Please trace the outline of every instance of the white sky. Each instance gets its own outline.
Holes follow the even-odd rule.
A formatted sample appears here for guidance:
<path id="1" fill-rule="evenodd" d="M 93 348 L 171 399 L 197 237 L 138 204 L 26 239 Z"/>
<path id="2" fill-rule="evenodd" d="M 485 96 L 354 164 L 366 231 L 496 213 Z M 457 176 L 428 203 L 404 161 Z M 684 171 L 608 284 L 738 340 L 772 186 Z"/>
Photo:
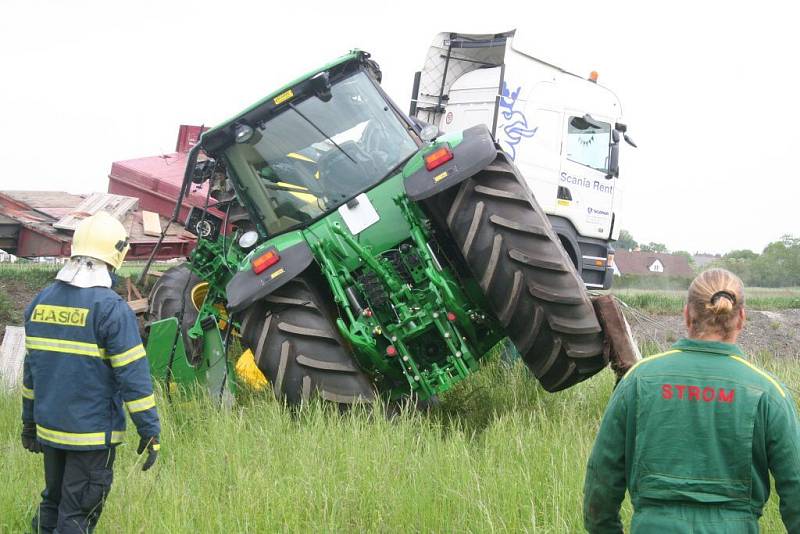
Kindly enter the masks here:
<path id="1" fill-rule="evenodd" d="M 0 189 L 66 190 L 72 192 L 105 191 L 111 162 L 173 151 L 179 123 L 215 125 L 297 76 L 355 47 L 370 51 L 383 70 L 385 90 L 407 110 L 414 72 L 420 68 L 433 36 L 440 31 L 497 32 L 515 28 L 535 36 L 536 52 L 600 73 L 600 83 L 614 90 L 621 100 L 629 132 L 641 147 L 636 151 L 624 145 L 621 160 L 626 200 L 621 224 L 640 242 L 661 241 L 672 249 L 719 252 L 743 247 L 757 250 L 786 233 L 800 234 L 796 205 L 800 202 L 797 142 L 800 136 L 797 12 L 789 3 L 751 2 L 748 8 L 736 8 L 732 2 L 669 2 L 658 8 L 653 2 L 391 2 L 234 2 L 117 2 L 0 0 Z"/>

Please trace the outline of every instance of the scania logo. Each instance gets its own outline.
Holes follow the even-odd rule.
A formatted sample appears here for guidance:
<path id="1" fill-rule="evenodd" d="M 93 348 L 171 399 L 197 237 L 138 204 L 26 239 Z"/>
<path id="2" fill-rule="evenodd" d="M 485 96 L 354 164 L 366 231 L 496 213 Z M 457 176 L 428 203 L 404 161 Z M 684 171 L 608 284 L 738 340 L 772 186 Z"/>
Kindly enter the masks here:
<path id="1" fill-rule="evenodd" d="M 604 211 L 592 208 L 593 207 L 589 207 L 587 208 L 588 214 L 595 214 L 600 215 L 607 216 L 610 214 L 606 211 Z"/>

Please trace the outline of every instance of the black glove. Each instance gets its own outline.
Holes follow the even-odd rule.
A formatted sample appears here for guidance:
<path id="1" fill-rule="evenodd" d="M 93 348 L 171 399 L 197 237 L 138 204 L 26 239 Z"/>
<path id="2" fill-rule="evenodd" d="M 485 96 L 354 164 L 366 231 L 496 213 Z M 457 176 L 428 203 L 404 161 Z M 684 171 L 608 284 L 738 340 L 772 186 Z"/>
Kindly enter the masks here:
<path id="1" fill-rule="evenodd" d="M 141 437 L 137 450 L 137 454 L 141 455 L 147 448 L 148 456 L 142 467 L 142 471 L 147 471 L 156 461 L 160 447 L 158 436 L 153 436 L 149 437 Z"/>
<path id="2" fill-rule="evenodd" d="M 21 435 L 22 445 L 25 449 L 33 453 L 41 453 L 42 451 L 41 445 L 37 438 L 36 426 L 35 423 L 29 422 L 23 422 L 23 427 Z"/>

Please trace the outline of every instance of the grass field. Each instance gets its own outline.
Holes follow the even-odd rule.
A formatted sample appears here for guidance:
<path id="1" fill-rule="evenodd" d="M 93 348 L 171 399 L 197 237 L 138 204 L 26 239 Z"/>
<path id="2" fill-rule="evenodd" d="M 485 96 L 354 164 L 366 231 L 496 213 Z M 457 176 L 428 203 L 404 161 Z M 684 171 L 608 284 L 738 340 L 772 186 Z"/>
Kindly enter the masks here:
<path id="1" fill-rule="evenodd" d="M 687 291 L 682 290 L 613 289 L 609 291 L 630 306 L 649 313 L 662 314 L 676 314 L 681 312 L 685 303 Z M 746 288 L 745 293 L 747 309 L 774 311 L 795 308 L 800 308 L 800 288 Z"/>
<path id="2" fill-rule="evenodd" d="M 582 532 L 581 504 L 584 467 L 603 411 L 613 387 L 610 371 L 560 394 L 548 394 L 536 385 L 523 366 L 491 362 L 483 371 L 447 395 L 429 414 L 409 411 L 392 420 L 362 412 L 339 417 L 312 403 L 295 417 L 267 397 L 245 399 L 228 414 L 197 400 L 159 403 L 164 428 L 162 454 L 156 466 L 146 474 L 139 471 L 135 433 L 129 430 L 127 442 L 120 450 L 112 493 L 97 532 L 143 533 L 309 531 L 318 532 Z M 33 513 L 42 487 L 41 457 L 25 452 L 19 444 L 19 396 L 0 396 L 0 446 L 7 483 L 0 487 L 0 532 L 22 532 Z M 760 363 L 795 389 L 800 387 L 800 363 L 761 355 Z M 774 494 L 761 521 L 764 532 L 783 532 Z M 631 509 L 626 503 L 623 513 L 627 523 Z"/>
<path id="3" fill-rule="evenodd" d="M 231 412 L 217 410 L 199 398 L 160 403 L 163 449 L 158 464 L 147 474 L 140 471 L 141 460 L 135 453 L 137 439 L 132 428 L 118 456 L 114 486 L 97 532 L 261 532 L 265 531 L 378 532 L 582 532 L 581 503 L 585 464 L 614 380 L 609 371 L 558 395 L 544 392 L 521 364 L 511 366 L 491 361 L 484 370 L 446 395 L 430 413 L 407 411 L 391 421 L 362 411 L 340 417 L 313 403 L 294 416 L 267 395 L 242 399 Z M 0 532 L 23 532 L 34 511 L 43 485 L 41 457 L 25 452 L 19 444 L 20 394 L 0 395 L 0 453 L 7 483 L 0 487 Z M 18 324 L 20 298 L 48 284 L 54 274 L 53 267 L 0 267 L 0 283 L 17 292 L 0 292 L 0 323 Z M 682 309 L 685 291 L 614 290 L 627 304 L 651 313 L 677 313 Z M 775 310 L 800 306 L 800 288 L 780 290 L 748 289 L 748 307 Z M 777 359 L 761 353 L 756 359 L 795 390 L 800 389 L 800 362 L 794 359 Z M 761 521 L 764 532 L 783 532 L 774 494 Z M 650 342 L 643 350 L 651 354 L 664 349 Z M 628 521 L 631 510 L 626 503 L 622 516 Z M 136 275 L 134 265 L 122 275 Z"/>

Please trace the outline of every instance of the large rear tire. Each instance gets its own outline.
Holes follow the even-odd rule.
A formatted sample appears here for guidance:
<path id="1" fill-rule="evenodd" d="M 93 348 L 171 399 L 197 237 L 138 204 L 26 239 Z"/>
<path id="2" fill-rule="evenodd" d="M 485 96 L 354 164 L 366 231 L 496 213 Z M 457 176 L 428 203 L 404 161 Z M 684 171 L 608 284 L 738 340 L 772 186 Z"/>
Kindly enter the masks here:
<path id="1" fill-rule="evenodd" d="M 605 367 L 601 329 L 583 283 L 545 215 L 514 166 L 501 151 L 491 165 L 460 185 L 457 191 L 438 195 L 432 206 L 449 230 L 455 243 L 490 303 L 493 310 L 526 363 L 547 391 L 557 391 L 567 388 L 593 375 Z"/>
<path id="2" fill-rule="evenodd" d="M 373 401 L 375 394 L 370 378 L 360 370 L 333 323 L 333 315 L 327 305 L 328 301 L 318 289 L 313 277 L 300 275 L 243 312 L 241 318 L 242 340 L 253 352 L 257 365 L 272 383 L 276 397 L 290 405 L 297 405 L 315 396 L 343 406 Z"/>

